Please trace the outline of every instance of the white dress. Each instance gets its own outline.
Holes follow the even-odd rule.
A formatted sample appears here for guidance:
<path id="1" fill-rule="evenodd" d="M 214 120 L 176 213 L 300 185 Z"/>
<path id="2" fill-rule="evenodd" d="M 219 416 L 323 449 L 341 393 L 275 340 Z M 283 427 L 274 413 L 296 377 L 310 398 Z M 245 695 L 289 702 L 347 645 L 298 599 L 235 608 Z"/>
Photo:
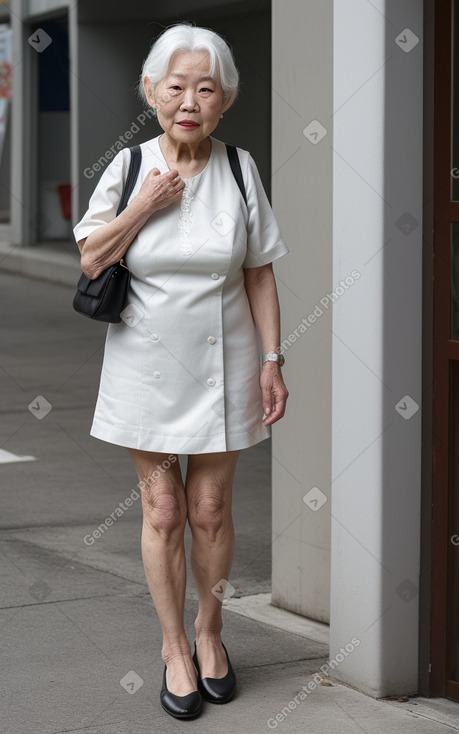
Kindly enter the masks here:
<path id="1" fill-rule="evenodd" d="M 243 269 L 270 263 L 288 252 L 261 182 L 256 165 L 248 151 L 238 149 L 248 202 L 246 206 L 230 168 L 225 143 L 211 137 L 212 148 L 207 166 L 197 175 L 186 180 L 181 200 L 153 214 L 130 245 L 124 260 L 132 273 L 128 305 L 120 323 L 108 325 L 102 371 L 91 435 L 105 441 L 127 447 L 150 451 L 180 454 L 196 454 L 243 449 L 268 438 L 271 432 L 264 424 L 260 384 L 260 357 L 256 331 L 244 285 Z M 115 217 L 130 159 L 129 149 L 122 149 L 103 173 L 90 201 L 88 211 L 73 230 L 78 242 Z M 132 196 L 137 193 L 146 174 L 155 166 L 163 173 L 169 170 L 160 148 L 159 136 L 142 144 L 142 164 Z"/>

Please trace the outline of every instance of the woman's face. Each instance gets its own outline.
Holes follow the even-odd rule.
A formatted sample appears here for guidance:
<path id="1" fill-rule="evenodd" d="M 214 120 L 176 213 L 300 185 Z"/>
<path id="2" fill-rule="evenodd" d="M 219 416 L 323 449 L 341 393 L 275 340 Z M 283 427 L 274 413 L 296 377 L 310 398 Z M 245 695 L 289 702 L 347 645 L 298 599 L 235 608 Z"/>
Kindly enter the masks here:
<path id="1" fill-rule="evenodd" d="M 149 81 L 146 77 L 143 82 L 149 104 L 156 106 L 158 121 L 163 130 L 177 142 L 196 144 L 211 134 L 218 124 L 221 115 L 230 105 L 230 100 L 223 104 L 223 92 L 220 82 L 215 78 L 209 78 L 209 57 L 207 51 L 181 52 L 174 55 L 167 75 L 157 84 L 154 95 L 151 94 Z"/>

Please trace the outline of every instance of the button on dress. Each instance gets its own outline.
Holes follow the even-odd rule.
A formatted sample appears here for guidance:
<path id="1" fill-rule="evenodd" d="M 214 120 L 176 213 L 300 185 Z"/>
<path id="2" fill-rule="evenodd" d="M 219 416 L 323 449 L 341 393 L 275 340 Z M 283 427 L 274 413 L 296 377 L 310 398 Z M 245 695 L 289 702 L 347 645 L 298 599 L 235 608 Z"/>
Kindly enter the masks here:
<path id="1" fill-rule="evenodd" d="M 98 396 L 91 431 L 92 436 L 114 444 L 149 451 L 182 454 L 195 454 L 244 449 L 271 436 L 271 429 L 263 424 L 262 396 L 259 383 L 261 363 L 256 331 L 244 285 L 244 268 L 258 267 L 274 261 L 288 252 L 261 182 L 255 162 L 249 152 L 237 148 L 248 199 L 246 206 L 230 168 L 225 144 L 211 136 L 211 152 L 207 165 L 197 176 L 186 179 L 181 200 L 153 214 L 139 232 L 124 257 L 132 274 L 127 306 L 120 323 L 108 325 Z M 129 149 L 122 149 L 104 172 L 90 200 L 88 211 L 73 230 L 78 242 L 115 218 L 130 159 Z M 156 166 L 162 174 L 169 170 L 160 148 L 159 136 L 142 144 L 142 164 L 132 196 L 136 196 L 147 173 Z"/>

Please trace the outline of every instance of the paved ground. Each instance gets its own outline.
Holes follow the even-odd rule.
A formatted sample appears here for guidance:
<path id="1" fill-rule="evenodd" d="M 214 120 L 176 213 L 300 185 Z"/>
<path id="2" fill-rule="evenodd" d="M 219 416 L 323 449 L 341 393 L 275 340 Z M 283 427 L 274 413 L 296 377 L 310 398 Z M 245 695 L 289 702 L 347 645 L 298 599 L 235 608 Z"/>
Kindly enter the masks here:
<path id="1" fill-rule="evenodd" d="M 97 390 L 105 327 L 76 315 L 71 306 L 73 291 L 68 287 L 0 273 L 3 315 L 0 325 L 1 422 L 0 426 L 1 578 L 0 637 L 1 651 L 2 734 L 136 734 L 183 731 L 210 732 L 279 732 L 398 734 L 443 734 L 459 730 L 459 706 L 447 701 L 413 698 L 403 703 L 374 700 L 338 683 L 312 677 L 327 660 L 327 645 L 234 613 L 224 607 L 224 638 L 238 677 L 238 694 L 230 704 L 221 707 L 208 704 L 199 720 L 184 723 L 167 717 L 158 703 L 162 674 L 160 630 L 146 584 L 140 554 L 141 511 L 137 500 L 92 545 L 84 541 L 135 488 L 136 478 L 127 451 L 91 438 L 88 433 Z M 236 550 L 231 580 L 237 598 L 270 592 L 271 512 L 269 482 L 269 446 L 266 442 L 242 453 L 235 482 L 234 503 Z M 186 607 L 186 625 L 192 643 L 196 596 L 190 573 Z M 299 696 L 309 682 L 312 690 Z"/>

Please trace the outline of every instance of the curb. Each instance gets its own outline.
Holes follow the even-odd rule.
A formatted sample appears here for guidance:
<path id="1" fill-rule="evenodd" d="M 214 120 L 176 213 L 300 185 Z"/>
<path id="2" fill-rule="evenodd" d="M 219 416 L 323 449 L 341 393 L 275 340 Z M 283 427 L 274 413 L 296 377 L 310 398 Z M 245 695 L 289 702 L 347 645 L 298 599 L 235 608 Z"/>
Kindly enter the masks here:
<path id="1" fill-rule="evenodd" d="M 0 242 L 0 271 L 7 272 L 63 285 L 75 287 L 81 272 L 78 250 L 75 244 L 75 253 L 64 251 L 64 247 L 71 247 L 71 242 L 62 242 L 62 250 L 58 249 L 59 243 L 51 245 L 44 244 L 34 247 L 23 247 L 6 242 Z"/>

